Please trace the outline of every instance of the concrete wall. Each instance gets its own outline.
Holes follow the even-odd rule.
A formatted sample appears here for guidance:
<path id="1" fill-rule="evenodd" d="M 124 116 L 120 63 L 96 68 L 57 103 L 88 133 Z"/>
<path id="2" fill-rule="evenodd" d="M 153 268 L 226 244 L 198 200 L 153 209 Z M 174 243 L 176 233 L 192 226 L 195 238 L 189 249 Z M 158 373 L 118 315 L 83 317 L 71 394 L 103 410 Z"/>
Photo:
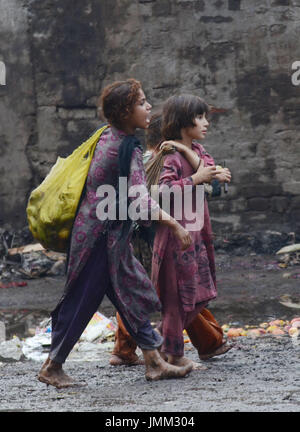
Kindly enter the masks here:
<path id="1" fill-rule="evenodd" d="M 300 232 L 300 157 L 299 140 L 300 120 L 299 105 L 300 87 L 292 84 L 292 63 L 300 58 L 300 0 L 151 0 L 26 0 L 0 0 L 0 60 L 5 62 L 7 69 L 7 85 L 0 87 L 0 226 L 23 226 L 26 222 L 25 213 L 26 201 L 32 188 L 39 184 L 59 155 L 67 155 L 97 127 L 97 100 L 102 88 L 113 80 L 134 77 L 141 80 L 150 102 L 157 108 L 169 95 L 180 92 L 196 93 L 222 111 L 212 117 L 210 131 L 204 145 L 218 163 L 226 162 L 234 175 L 228 194 L 209 203 L 215 232 L 253 232 L 267 229 Z"/>

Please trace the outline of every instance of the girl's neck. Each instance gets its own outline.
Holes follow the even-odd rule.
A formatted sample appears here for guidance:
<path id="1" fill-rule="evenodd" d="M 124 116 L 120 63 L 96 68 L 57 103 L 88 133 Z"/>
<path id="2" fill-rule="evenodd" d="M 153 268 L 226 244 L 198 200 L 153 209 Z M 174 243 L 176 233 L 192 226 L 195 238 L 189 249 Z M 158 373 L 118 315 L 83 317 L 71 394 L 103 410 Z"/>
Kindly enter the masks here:
<path id="1" fill-rule="evenodd" d="M 187 132 L 187 131 L 184 127 L 180 132 L 182 139 L 178 140 L 181 144 L 183 144 L 189 148 L 192 149 L 192 142 L 193 140 Z"/>
<path id="2" fill-rule="evenodd" d="M 135 131 L 135 128 L 127 127 L 125 127 L 121 129 L 127 134 L 125 135 L 134 135 Z"/>
<path id="3" fill-rule="evenodd" d="M 135 129 L 124 125 L 125 126 L 121 126 L 120 124 L 120 127 L 114 126 L 116 125 L 111 125 L 111 127 L 112 127 L 120 132 L 125 134 L 126 135 L 134 135 L 135 131 Z"/>
<path id="4" fill-rule="evenodd" d="M 193 139 L 188 137 L 184 137 L 181 139 L 179 139 L 175 140 L 182 144 L 191 149 L 192 149 L 192 145 Z"/>

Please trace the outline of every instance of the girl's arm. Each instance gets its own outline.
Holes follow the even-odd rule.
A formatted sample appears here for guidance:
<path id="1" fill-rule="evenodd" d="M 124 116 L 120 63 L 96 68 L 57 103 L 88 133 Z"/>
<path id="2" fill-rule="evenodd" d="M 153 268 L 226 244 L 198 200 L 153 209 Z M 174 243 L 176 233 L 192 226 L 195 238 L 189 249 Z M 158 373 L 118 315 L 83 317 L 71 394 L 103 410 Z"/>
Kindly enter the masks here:
<path id="1" fill-rule="evenodd" d="M 176 154 L 170 154 L 165 157 L 163 169 L 161 173 L 160 180 L 159 184 L 165 184 L 171 187 L 175 185 L 179 185 L 182 189 L 186 185 L 194 185 L 211 182 L 215 175 L 220 173 L 220 171 L 217 171 L 215 165 L 204 166 L 204 159 L 200 159 L 197 154 L 198 165 L 195 170 L 195 173 L 188 177 L 184 178 L 182 176 L 182 169 L 181 164 L 179 158 Z M 196 158 L 194 160 L 196 163 Z"/>
<path id="2" fill-rule="evenodd" d="M 194 170 L 195 172 L 199 166 L 200 162 L 200 159 L 196 152 L 189 148 L 185 145 L 172 140 L 169 141 L 164 141 L 161 146 L 161 149 L 164 145 L 169 144 L 170 144 L 176 148 L 180 153 L 182 153 L 185 158 L 190 164 Z"/>
<path id="3" fill-rule="evenodd" d="M 175 186 L 180 186 L 181 189 L 184 189 L 184 186 L 189 185 L 194 185 L 193 181 L 192 176 L 190 176 L 183 178 L 182 173 L 182 168 L 180 160 L 178 154 L 175 153 L 171 154 L 167 154 L 164 159 L 164 164 L 160 176 L 159 182 L 159 186 L 166 185 L 170 187 Z"/>
<path id="4" fill-rule="evenodd" d="M 185 158 L 191 165 L 195 172 L 198 170 L 200 163 L 200 158 L 196 152 L 183 144 L 170 140 L 172 141 L 165 141 L 161 146 L 166 144 L 170 144 L 174 146 L 178 151 L 182 153 Z M 220 183 L 226 182 L 230 182 L 231 178 L 231 174 L 229 168 L 223 168 L 218 165 L 215 174 L 213 178 L 216 178 Z M 203 158 L 205 162 L 204 166 L 214 166 L 214 160 L 209 154 L 205 152 L 204 148 L 201 145 L 200 150 L 203 154 Z"/>
<path id="5" fill-rule="evenodd" d="M 130 188 L 138 187 L 139 199 L 139 212 L 140 218 L 136 221 L 147 225 L 151 224 L 152 217 L 159 223 L 166 225 L 170 228 L 181 243 L 183 250 L 189 247 L 192 241 L 191 237 L 188 231 L 183 227 L 172 217 L 163 210 L 160 207 L 156 201 L 152 199 L 148 192 L 146 184 L 146 174 L 144 168 L 142 157 L 142 153 L 140 149 L 135 149 L 132 156 L 130 171 L 128 179 L 128 190 L 130 193 Z M 134 201 L 134 197 L 128 198 L 130 204 Z"/>

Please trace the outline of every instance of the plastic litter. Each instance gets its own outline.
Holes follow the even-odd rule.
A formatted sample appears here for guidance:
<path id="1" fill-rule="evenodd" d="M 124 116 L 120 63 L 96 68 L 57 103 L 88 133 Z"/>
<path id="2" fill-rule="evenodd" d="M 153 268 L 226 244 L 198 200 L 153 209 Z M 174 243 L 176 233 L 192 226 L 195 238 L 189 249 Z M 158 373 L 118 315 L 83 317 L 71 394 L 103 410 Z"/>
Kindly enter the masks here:
<path id="1" fill-rule="evenodd" d="M 300 243 L 296 243 L 298 244 L 294 244 L 286 246 L 277 251 L 276 254 L 290 253 L 293 252 L 300 251 Z"/>
<path id="2" fill-rule="evenodd" d="M 10 362 L 19 361 L 21 360 L 23 356 L 22 347 L 22 342 L 18 337 L 14 337 L 10 340 L 1 342 L 0 345 L 0 361 L 6 362 Z"/>
<path id="3" fill-rule="evenodd" d="M 104 339 L 114 334 L 116 330 L 116 326 L 114 325 L 113 321 L 109 319 L 99 312 L 96 312 L 93 316 L 88 325 L 81 336 L 80 340 L 83 341 L 91 342 L 99 338 Z"/>
<path id="4" fill-rule="evenodd" d="M 26 339 L 23 343 L 22 351 L 25 357 L 30 360 L 37 361 L 44 361 L 47 359 L 51 343 L 51 332 L 36 334 L 35 336 Z"/>
<path id="5" fill-rule="evenodd" d="M 108 338 L 113 337 L 116 330 L 116 324 L 110 319 L 99 312 L 96 312 L 93 316 L 82 335 L 70 354 L 69 359 L 75 361 L 95 361 L 100 359 L 104 351 L 112 351 L 114 344 L 112 341 L 107 341 Z M 51 321 L 48 319 L 44 319 L 36 329 L 33 337 L 26 338 L 23 343 L 22 352 L 26 358 L 35 361 L 43 362 L 47 359 L 51 344 Z"/>

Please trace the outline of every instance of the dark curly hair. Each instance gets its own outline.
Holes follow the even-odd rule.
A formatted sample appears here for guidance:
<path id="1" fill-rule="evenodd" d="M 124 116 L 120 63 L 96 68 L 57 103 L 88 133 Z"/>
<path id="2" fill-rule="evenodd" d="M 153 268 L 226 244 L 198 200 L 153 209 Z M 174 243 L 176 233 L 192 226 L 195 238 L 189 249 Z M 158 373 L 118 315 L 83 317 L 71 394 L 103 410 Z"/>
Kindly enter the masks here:
<path id="1" fill-rule="evenodd" d="M 103 114 L 110 124 L 120 129 L 123 127 L 127 117 L 133 110 L 133 108 L 139 97 L 139 91 L 142 87 L 140 82 L 132 78 L 122 81 L 117 81 L 105 87 L 102 92 L 100 98 L 100 104 Z"/>
<path id="2" fill-rule="evenodd" d="M 181 139 L 181 129 L 195 126 L 194 120 L 197 115 L 207 114 L 210 110 L 208 104 L 199 97 L 194 95 L 185 94 L 172 96 L 164 103 L 162 113 L 162 135 L 165 140 Z"/>

